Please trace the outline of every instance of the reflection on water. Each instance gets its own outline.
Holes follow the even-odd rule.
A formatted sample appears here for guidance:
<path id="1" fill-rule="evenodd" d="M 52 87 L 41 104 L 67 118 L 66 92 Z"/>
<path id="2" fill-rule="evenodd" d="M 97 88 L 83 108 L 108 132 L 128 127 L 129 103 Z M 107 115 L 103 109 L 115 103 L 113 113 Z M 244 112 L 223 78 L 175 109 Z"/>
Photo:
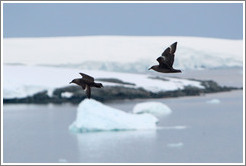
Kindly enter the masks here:
<path id="1" fill-rule="evenodd" d="M 111 132 L 107 132 L 87 133 L 77 134 L 77 137 L 81 162 L 124 162 L 128 158 L 132 158 L 130 156 L 134 157 L 134 151 L 139 151 L 139 149 L 146 152 L 151 144 L 155 142 L 156 136 L 156 130 L 140 130 L 138 131 L 129 131 Z"/>

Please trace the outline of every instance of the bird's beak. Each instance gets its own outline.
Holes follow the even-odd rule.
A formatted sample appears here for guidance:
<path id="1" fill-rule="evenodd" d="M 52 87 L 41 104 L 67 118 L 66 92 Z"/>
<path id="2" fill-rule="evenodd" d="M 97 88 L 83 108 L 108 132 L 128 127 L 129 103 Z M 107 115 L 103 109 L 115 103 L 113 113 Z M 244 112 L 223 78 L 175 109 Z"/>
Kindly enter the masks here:
<path id="1" fill-rule="evenodd" d="M 147 69 L 150 70 L 151 70 L 151 68 Z"/>
<path id="2" fill-rule="evenodd" d="M 68 83 L 71 84 L 73 82 Z"/>

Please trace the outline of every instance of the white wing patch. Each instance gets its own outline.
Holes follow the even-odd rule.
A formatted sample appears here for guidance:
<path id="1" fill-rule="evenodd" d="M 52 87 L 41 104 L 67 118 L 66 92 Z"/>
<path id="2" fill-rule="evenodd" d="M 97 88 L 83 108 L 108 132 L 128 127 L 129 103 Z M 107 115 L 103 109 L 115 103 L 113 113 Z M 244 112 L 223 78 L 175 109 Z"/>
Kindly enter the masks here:
<path id="1" fill-rule="evenodd" d="M 173 52 L 172 51 L 172 47 L 170 46 L 169 45 L 170 51 L 169 53 Z"/>

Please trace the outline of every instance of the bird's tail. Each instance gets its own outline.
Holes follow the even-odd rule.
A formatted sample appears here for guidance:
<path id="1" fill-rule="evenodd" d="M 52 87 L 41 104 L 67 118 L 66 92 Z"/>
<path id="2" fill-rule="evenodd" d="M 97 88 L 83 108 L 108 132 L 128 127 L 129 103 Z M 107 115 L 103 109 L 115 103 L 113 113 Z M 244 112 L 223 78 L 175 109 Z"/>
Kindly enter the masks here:
<path id="1" fill-rule="evenodd" d="M 95 85 L 94 83 L 95 87 L 100 88 L 104 86 L 100 83 L 95 83 Z"/>

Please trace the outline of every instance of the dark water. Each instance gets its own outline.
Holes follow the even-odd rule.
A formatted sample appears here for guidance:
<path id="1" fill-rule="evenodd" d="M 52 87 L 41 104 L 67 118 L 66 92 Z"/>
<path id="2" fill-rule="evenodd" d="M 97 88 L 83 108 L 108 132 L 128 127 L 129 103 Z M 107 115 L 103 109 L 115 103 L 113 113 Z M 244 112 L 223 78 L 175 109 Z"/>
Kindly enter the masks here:
<path id="1" fill-rule="evenodd" d="M 232 91 L 232 92 L 212 94 L 198 97 L 189 97 L 162 99 L 140 100 L 129 100 L 106 103 L 108 105 L 125 111 L 130 112 L 136 103 L 148 101 L 157 101 L 162 102 L 169 106 L 173 112 L 169 115 L 165 117 L 161 117 L 158 125 L 161 129 L 155 130 L 110 132 L 87 133 L 79 134 L 71 133 L 68 129 L 69 125 L 75 120 L 76 114 L 76 105 L 65 104 L 61 105 L 3 105 L 3 163 L 50 163 L 54 162 L 83 163 L 178 163 L 239 163 L 243 162 L 243 91 Z M 220 103 L 214 104 L 207 103 L 207 101 L 215 98 L 220 100 Z"/>

